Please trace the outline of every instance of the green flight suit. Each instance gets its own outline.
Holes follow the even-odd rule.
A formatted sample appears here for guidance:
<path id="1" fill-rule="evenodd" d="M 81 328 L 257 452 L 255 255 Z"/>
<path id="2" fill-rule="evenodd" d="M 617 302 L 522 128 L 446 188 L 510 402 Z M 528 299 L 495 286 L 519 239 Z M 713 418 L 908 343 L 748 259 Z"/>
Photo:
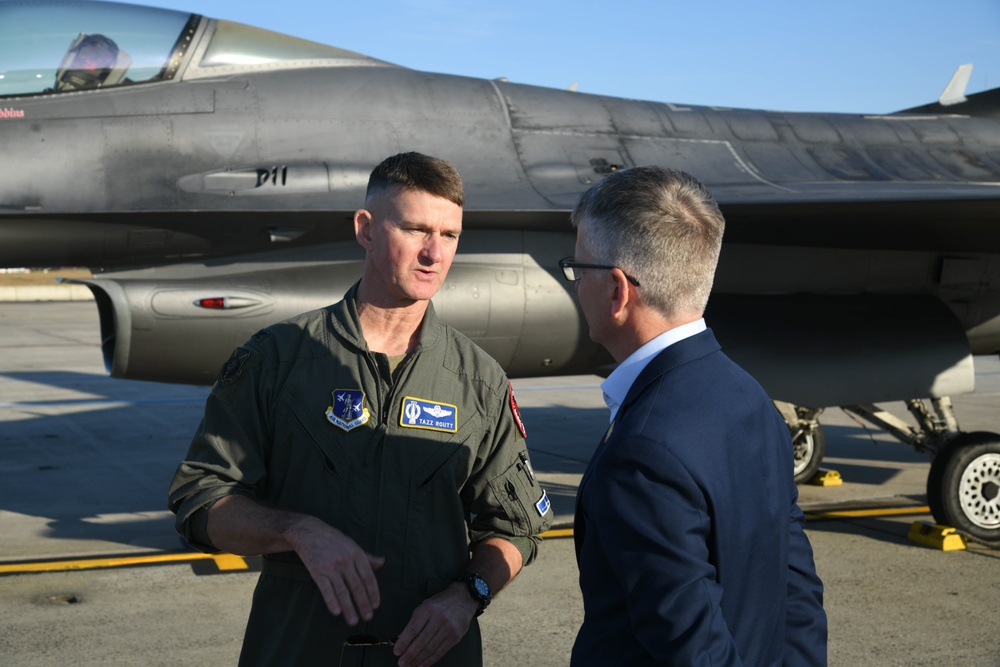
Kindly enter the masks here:
<path id="1" fill-rule="evenodd" d="M 382 602 L 372 621 L 352 628 L 327 611 L 318 590 L 294 552 L 265 556 L 245 636 L 240 665 L 337 665 L 345 638 L 362 633 L 384 640 L 399 636 L 417 605 L 453 582 L 467 568 L 471 544 L 493 536 L 507 539 L 521 551 L 525 565 L 535 558 L 539 533 L 549 525 L 548 499 L 532 473 L 509 381 L 497 363 L 460 333 L 438 320 L 430 304 L 421 327 L 418 348 L 390 371 L 387 356 L 370 352 L 362 335 L 356 304 L 357 283 L 341 302 L 267 328 L 237 349 L 222 370 L 208 399 L 204 418 L 170 487 L 169 500 L 179 530 L 194 547 L 214 552 L 205 528 L 208 506 L 226 494 L 243 494 L 271 506 L 317 516 L 351 537 L 367 552 L 387 559 L 377 573 Z M 475 620 L 463 640 L 439 664 L 465 667 L 481 664 L 481 639 Z M 344 650 L 344 665 L 396 665 L 389 647 L 351 648 Z"/>

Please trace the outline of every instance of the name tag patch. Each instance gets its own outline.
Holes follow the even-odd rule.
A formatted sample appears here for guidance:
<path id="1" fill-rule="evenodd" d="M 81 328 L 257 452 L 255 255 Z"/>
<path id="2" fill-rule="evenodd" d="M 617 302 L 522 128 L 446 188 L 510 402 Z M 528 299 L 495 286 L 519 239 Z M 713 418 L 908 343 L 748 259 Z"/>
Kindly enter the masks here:
<path id="1" fill-rule="evenodd" d="M 400 418 L 400 427 L 425 429 L 453 433 L 457 431 L 457 406 L 445 403 L 413 397 L 403 397 Z"/>
<path id="2" fill-rule="evenodd" d="M 362 390 L 337 389 L 332 392 L 332 404 L 327 409 L 325 414 L 329 422 L 344 430 L 349 431 L 368 422 L 370 417 L 370 412 L 364 405 L 365 394 Z"/>

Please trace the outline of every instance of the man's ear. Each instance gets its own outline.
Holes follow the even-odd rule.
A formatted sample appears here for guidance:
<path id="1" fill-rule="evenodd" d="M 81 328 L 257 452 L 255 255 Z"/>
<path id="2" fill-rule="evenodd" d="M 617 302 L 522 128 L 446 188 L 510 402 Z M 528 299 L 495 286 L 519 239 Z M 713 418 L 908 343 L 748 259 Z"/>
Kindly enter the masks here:
<path id="1" fill-rule="evenodd" d="M 612 318 L 618 321 L 622 321 L 627 315 L 630 306 L 634 306 L 634 296 L 630 290 L 631 284 L 621 269 L 614 268 L 609 271 L 611 284 L 610 289 L 612 290 L 610 301 Z"/>
<path id="2" fill-rule="evenodd" d="M 366 250 L 371 250 L 373 246 L 371 231 L 374 220 L 371 212 L 365 209 L 356 210 L 354 217 L 354 222 L 356 237 L 359 244 Z"/>

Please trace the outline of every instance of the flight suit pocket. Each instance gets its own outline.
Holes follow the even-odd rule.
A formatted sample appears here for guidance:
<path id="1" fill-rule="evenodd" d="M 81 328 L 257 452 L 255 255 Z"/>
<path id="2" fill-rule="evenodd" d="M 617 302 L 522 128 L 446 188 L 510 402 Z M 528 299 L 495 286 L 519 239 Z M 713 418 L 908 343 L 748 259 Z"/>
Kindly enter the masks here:
<path id="1" fill-rule="evenodd" d="M 532 535 L 547 527 L 548 499 L 543 489 L 535 478 L 528 462 L 526 453 L 522 453 L 502 474 L 489 482 L 492 493 L 497 498 L 511 522 L 512 534 L 519 535 Z"/>
<path id="2" fill-rule="evenodd" d="M 329 429 L 314 416 L 300 414 L 301 410 L 296 406 L 291 411 L 296 426 L 319 455 L 327 471 L 340 477 L 339 469 L 347 464 L 343 461 L 336 461 L 338 450 L 330 445 L 331 439 Z"/>
<path id="3" fill-rule="evenodd" d="M 424 590 L 452 580 L 465 566 L 468 560 L 467 534 L 464 508 L 461 502 L 460 490 L 467 473 L 469 451 L 463 442 L 442 442 L 427 448 L 418 459 L 409 463 L 408 491 L 405 515 L 402 582 L 403 588 Z"/>
<path id="4" fill-rule="evenodd" d="M 352 470 L 351 454 L 347 447 L 333 445 L 338 435 L 334 426 L 324 423 L 321 411 L 315 408 L 311 412 L 302 408 L 302 404 L 286 404 L 276 430 L 277 435 L 270 457 L 271 481 L 269 485 L 268 501 L 281 508 L 313 515 L 346 532 L 350 527 L 347 507 L 353 481 L 348 473 Z"/>
<path id="5" fill-rule="evenodd" d="M 338 477 L 347 478 L 355 466 L 366 463 L 365 457 L 370 455 L 377 437 L 374 423 L 370 419 L 369 406 L 364 404 L 363 419 L 356 419 L 357 424 L 352 424 L 347 429 L 341 420 L 332 418 L 327 414 L 331 409 L 328 405 L 332 402 L 328 396 L 322 400 L 308 400 L 289 390 L 282 412 L 286 419 L 285 428 L 305 437 L 293 439 L 298 443 L 308 442 L 322 458 L 324 468 Z M 312 456 L 310 452 L 301 452 L 303 456 Z"/>

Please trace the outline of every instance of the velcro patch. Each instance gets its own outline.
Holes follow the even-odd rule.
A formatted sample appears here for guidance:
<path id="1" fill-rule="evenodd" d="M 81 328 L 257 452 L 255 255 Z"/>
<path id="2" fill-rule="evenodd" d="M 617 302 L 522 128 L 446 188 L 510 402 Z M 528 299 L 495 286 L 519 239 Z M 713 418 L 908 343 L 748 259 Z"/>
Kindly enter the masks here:
<path id="1" fill-rule="evenodd" d="M 432 430 L 453 433 L 457 431 L 457 406 L 450 404 L 412 397 L 404 397 L 402 404 L 400 416 L 400 426 L 407 428 L 414 428 Z"/>
<path id="2" fill-rule="evenodd" d="M 250 356 L 250 352 L 242 347 L 240 347 L 235 350 L 227 361 L 222 367 L 217 378 L 217 383 L 220 388 L 228 386 L 236 382 L 242 374 L 244 365 Z"/>
<path id="3" fill-rule="evenodd" d="M 365 394 L 359 389 L 337 389 L 332 392 L 332 401 L 325 413 L 328 421 L 346 431 L 351 430 L 368 422 L 370 415 L 369 410 L 364 406 Z"/>
<path id="4" fill-rule="evenodd" d="M 512 384 L 511 384 L 509 389 L 510 403 L 511 410 L 516 423 L 523 439 L 527 437 L 526 430 L 515 399 Z"/>
<path id="5" fill-rule="evenodd" d="M 543 490 L 542 496 L 540 500 L 535 503 L 536 510 L 537 510 L 540 516 L 544 516 L 548 512 L 550 508 L 550 502 L 548 498 L 547 493 Z"/>

